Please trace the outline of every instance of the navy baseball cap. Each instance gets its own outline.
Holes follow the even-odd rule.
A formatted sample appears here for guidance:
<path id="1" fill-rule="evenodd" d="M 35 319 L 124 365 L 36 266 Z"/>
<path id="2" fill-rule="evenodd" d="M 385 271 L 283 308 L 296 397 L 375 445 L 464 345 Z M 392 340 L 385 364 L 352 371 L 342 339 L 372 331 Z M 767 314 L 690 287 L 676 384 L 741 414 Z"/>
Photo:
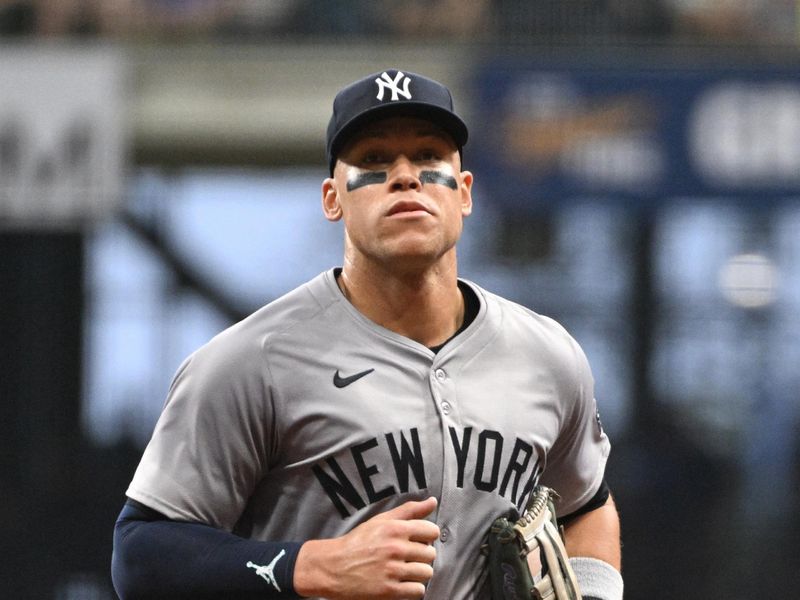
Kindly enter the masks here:
<path id="1" fill-rule="evenodd" d="M 443 128 L 453 139 L 460 151 L 468 140 L 468 129 L 464 122 L 454 111 L 451 92 L 443 84 L 418 74 L 391 69 L 362 78 L 342 89 L 336 96 L 333 103 L 333 112 L 328 125 L 326 155 L 332 175 L 338 154 L 348 140 L 359 128 L 378 119 L 397 115 L 418 117 L 432 122 Z"/>

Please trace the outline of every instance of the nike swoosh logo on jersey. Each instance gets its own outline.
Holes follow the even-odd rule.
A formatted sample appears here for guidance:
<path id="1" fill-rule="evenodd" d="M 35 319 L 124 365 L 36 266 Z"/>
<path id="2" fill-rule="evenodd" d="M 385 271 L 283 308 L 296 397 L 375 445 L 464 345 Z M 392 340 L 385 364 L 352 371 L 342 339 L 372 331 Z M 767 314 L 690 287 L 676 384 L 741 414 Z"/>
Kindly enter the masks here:
<path id="1" fill-rule="evenodd" d="M 336 371 L 333 378 L 333 384 L 338 388 L 343 388 L 353 383 L 359 379 L 373 372 L 375 368 L 371 368 L 366 370 L 347 377 L 342 377 L 339 372 L 339 370 Z"/>

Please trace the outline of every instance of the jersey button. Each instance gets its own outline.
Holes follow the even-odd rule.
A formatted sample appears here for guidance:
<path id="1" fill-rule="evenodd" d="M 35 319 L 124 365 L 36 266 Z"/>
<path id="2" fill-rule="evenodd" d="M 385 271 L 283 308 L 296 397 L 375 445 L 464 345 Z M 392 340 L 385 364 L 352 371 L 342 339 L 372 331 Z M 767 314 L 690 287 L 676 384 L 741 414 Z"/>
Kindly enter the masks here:
<path id="1" fill-rule="evenodd" d="M 441 403 L 441 407 L 443 414 L 447 415 L 450 413 L 451 409 L 451 405 L 448 401 L 444 401 Z"/>
<path id="2" fill-rule="evenodd" d="M 447 542 L 448 538 L 449 540 L 450 534 L 449 530 L 445 527 L 441 529 L 440 536 L 440 540 L 443 542 Z"/>
<path id="3" fill-rule="evenodd" d="M 440 381 L 444 381 L 447 377 L 446 373 L 443 369 L 439 368 L 440 369 L 436 369 L 435 374 L 436 379 Z"/>

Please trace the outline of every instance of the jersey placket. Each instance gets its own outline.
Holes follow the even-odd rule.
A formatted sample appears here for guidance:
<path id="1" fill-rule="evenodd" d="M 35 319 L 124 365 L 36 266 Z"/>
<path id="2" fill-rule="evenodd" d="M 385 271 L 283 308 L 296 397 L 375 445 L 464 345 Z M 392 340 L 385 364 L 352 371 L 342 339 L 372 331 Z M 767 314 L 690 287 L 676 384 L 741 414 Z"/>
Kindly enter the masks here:
<path id="1" fill-rule="evenodd" d="M 437 554 L 436 575 L 429 586 L 426 596 L 437 597 L 437 581 L 447 581 L 450 576 L 446 573 L 447 567 L 456 557 L 450 557 L 450 548 L 456 548 L 458 543 L 454 536 L 455 524 L 453 520 L 457 513 L 458 500 L 453 497 L 456 486 L 455 475 L 457 468 L 453 452 L 447 450 L 450 439 L 450 428 L 459 426 L 460 422 L 455 397 L 455 383 L 451 375 L 451 368 L 455 366 L 452 360 L 439 361 L 435 360 L 429 372 L 429 381 L 431 393 L 439 418 L 442 446 L 442 476 L 437 523 L 440 528 L 440 536 L 437 546 Z"/>

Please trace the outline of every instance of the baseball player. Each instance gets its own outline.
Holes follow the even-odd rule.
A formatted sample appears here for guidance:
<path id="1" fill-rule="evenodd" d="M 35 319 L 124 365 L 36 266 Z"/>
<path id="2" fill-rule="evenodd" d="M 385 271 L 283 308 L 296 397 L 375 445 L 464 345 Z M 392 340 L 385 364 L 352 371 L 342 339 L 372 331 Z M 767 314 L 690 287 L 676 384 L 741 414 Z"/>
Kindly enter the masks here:
<path id="1" fill-rule="evenodd" d="M 127 491 L 128 499 L 115 527 L 112 576 L 120 598 L 181 598 L 486 599 L 492 597 L 482 546 L 494 518 L 519 515 L 540 483 L 559 493 L 558 513 L 565 528 L 565 546 L 584 598 L 621 599 L 619 520 L 603 476 L 610 446 L 598 420 L 589 365 L 577 343 L 557 323 L 457 277 L 456 244 L 472 205 L 473 174 L 462 169 L 462 151 L 469 135 L 446 86 L 420 75 L 391 69 L 358 80 L 337 93 L 326 135 L 330 175 L 322 184 L 322 210 L 327 220 L 344 222 L 344 265 L 323 273 L 216 336 L 184 361 L 173 380 L 162 414 Z"/>

